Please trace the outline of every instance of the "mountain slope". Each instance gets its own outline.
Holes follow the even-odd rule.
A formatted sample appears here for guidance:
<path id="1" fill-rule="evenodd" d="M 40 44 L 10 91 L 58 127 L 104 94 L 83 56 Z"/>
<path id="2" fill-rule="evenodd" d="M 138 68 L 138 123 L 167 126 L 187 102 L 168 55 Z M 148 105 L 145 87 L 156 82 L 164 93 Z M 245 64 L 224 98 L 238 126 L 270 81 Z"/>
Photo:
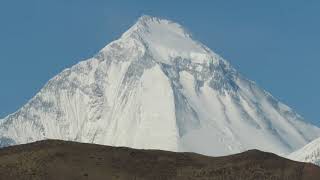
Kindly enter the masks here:
<path id="1" fill-rule="evenodd" d="M 289 154 L 288 158 L 294 160 L 303 162 L 307 162 L 315 164 L 319 166 L 320 166 L 320 138 L 317 138 L 317 139 L 311 142 L 300 149 L 290 154 Z"/>
<path id="2" fill-rule="evenodd" d="M 116 179 L 120 180 L 131 179 L 161 179 L 165 180 L 174 179 L 174 180 L 191 179 L 195 180 L 200 179 L 252 180 L 267 180 L 271 179 L 278 180 L 288 179 L 293 180 L 316 180 L 320 179 L 320 167 L 308 164 L 291 161 L 275 155 L 255 150 L 248 151 L 243 153 L 224 157 L 214 158 L 191 153 L 177 153 L 155 150 L 138 150 L 126 148 L 104 146 L 71 142 L 55 141 L 50 140 L 30 144 L 14 146 L 0 150 L 0 179 L 20 180 L 27 179 L 39 180 L 44 179 L 48 180 L 53 179 L 57 179 L 61 180 L 66 179 Z"/>
<path id="3" fill-rule="evenodd" d="M 81 62 L 62 72 L 49 81 L 40 92 L 18 111 L 10 115 L 0 122 L 0 145 L 5 146 L 31 142 L 44 139 L 59 139 L 108 145 L 150 149 L 159 149 L 175 151 L 188 151 L 217 156 L 241 152 L 250 149 L 257 149 L 282 154 L 286 154 L 291 152 L 320 136 L 320 129 L 307 123 L 290 108 L 278 101 L 251 81 L 243 77 L 226 61 L 202 44 L 194 40 L 179 24 L 166 20 L 144 16 L 117 40 L 104 47 L 97 55 L 90 59 Z"/>

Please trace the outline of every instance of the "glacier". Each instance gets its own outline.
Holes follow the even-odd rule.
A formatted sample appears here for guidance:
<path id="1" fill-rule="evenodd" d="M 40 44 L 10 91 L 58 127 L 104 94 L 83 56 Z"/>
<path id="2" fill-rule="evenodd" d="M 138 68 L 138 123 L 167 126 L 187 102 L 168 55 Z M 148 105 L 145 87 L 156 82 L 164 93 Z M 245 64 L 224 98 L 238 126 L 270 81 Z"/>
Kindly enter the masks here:
<path id="1" fill-rule="evenodd" d="M 286 155 L 300 148 L 320 136 L 320 129 L 315 126 L 304 121 L 302 117 L 296 113 L 289 107 L 279 101 L 252 81 L 244 77 L 231 66 L 228 62 L 201 43 L 193 39 L 192 35 L 177 23 L 164 19 L 148 16 L 141 16 L 138 21 L 117 40 L 113 41 L 91 58 L 80 62 L 70 68 L 66 69 L 54 77 L 29 101 L 19 110 L 0 121 L 0 147 L 31 142 L 46 139 L 57 139 L 116 146 L 123 146 L 141 149 L 156 149 L 193 152 L 213 156 L 221 156 L 240 152 L 250 149 L 256 149 Z"/>

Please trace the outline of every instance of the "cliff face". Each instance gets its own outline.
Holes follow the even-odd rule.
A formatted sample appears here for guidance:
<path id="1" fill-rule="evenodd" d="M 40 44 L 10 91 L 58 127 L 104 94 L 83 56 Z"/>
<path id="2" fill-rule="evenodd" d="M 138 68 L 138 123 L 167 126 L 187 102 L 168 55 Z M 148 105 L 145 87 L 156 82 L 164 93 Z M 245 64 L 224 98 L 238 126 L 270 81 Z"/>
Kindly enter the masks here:
<path id="1" fill-rule="evenodd" d="M 316 180 L 320 179 L 320 168 L 311 164 L 291 161 L 270 153 L 267 153 L 256 150 L 252 150 L 239 154 L 222 157 L 209 157 L 192 153 L 179 153 L 156 150 L 139 150 L 121 147 L 114 147 L 53 140 L 48 140 L 29 144 L 20 145 L 4 148 L 0 150 L 0 179 L 20 180 L 29 179 L 37 180 L 40 179 L 52 180 L 77 179 L 116 179 L 120 180 L 139 179 L 161 179 L 165 180 L 169 179 L 176 180 L 195 179 L 193 180 L 202 179 L 219 180 L 223 179 L 232 180 L 270 180 L 282 180 L 286 179 L 291 180 Z"/>

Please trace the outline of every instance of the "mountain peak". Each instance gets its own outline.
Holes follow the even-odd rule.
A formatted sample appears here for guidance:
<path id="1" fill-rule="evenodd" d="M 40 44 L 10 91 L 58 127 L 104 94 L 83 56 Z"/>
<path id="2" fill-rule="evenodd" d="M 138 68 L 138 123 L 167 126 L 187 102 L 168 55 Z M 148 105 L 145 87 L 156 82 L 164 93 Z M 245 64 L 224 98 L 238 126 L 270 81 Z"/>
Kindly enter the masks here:
<path id="1" fill-rule="evenodd" d="M 191 35 L 186 31 L 184 27 L 177 23 L 173 22 L 173 21 L 157 17 L 146 15 L 142 15 L 137 21 L 127 32 L 128 34 L 132 33 L 136 33 L 147 32 L 152 33 L 152 31 L 157 30 L 161 30 L 174 31 L 174 33 L 183 37 L 191 37 Z"/>
<path id="2" fill-rule="evenodd" d="M 254 83 L 241 76 L 225 61 L 206 47 L 191 37 L 182 26 L 171 21 L 143 15 L 121 38 L 112 42 L 100 51 L 96 57 L 81 62 L 65 70 L 53 78 L 42 88 L 40 92 L 18 111 L 6 117 L 0 124 L 0 147 L 30 142 L 43 139 L 59 139 L 118 146 L 125 146 L 146 149 L 159 149 L 175 151 L 187 151 L 216 156 L 239 152 L 249 149 L 257 149 L 282 154 L 287 154 L 320 136 L 320 129 L 316 127 L 303 122 L 301 117 L 296 114 Z"/>
<path id="3" fill-rule="evenodd" d="M 161 62 L 167 64 L 171 64 L 174 59 L 179 58 L 191 60 L 192 62 L 201 64 L 208 63 L 217 62 L 220 57 L 211 51 L 205 46 L 192 38 L 192 36 L 179 24 L 169 20 L 159 18 L 146 15 L 142 15 L 138 20 L 131 28 L 122 35 L 122 39 L 133 38 L 142 42 L 150 52 L 155 59 L 161 60 Z"/>
<path id="4" fill-rule="evenodd" d="M 138 18 L 137 23 L 144 23 L 153 22 L 162 23 L 167 21 L 168 22 L 169 20 L 153 16 L 147 15 L 142 15 L 142 16 Z"/>

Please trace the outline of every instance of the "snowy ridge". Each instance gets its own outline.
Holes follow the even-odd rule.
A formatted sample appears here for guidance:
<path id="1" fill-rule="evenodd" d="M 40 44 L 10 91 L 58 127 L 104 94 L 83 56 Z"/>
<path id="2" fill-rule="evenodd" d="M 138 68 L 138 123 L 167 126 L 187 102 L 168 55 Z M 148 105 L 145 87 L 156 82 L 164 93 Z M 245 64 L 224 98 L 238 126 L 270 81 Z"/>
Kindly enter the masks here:
<path id="1" fill-rule="evenodd" d="M 289 154 L 288 158 L 296 161 L 307 162 L 315 164 L 319 166 L 320 166 L 320 138 L 317 138 L 317 139 L 311 142 L 300 149 L 290 154 Z"/>
<path id="2" fill-rule="evenodd" d="M 229 63 L 197 41 L 178 24 L 170 21 L 147 16 L 143 17 L 117 40 L 107 45 L 93 58 L 81 62 L 62 72 L 50 80 L 37 95 L 19 110 L 5 118 L 0 125 L 0 145 L 5 146 L 30 142 L 49 138 L 137 148 L 152 149 L 161 149 L 175 151 L 188 151 L 215 156 L 236 153 L 250 149 L 257 149 L 282 154 L 287 154 L 303 146 L 312 140 L 320 136 L 320 129 L 306 122 L 290 108 L 277 100 L 256 85 L 239 74 Z"/>

